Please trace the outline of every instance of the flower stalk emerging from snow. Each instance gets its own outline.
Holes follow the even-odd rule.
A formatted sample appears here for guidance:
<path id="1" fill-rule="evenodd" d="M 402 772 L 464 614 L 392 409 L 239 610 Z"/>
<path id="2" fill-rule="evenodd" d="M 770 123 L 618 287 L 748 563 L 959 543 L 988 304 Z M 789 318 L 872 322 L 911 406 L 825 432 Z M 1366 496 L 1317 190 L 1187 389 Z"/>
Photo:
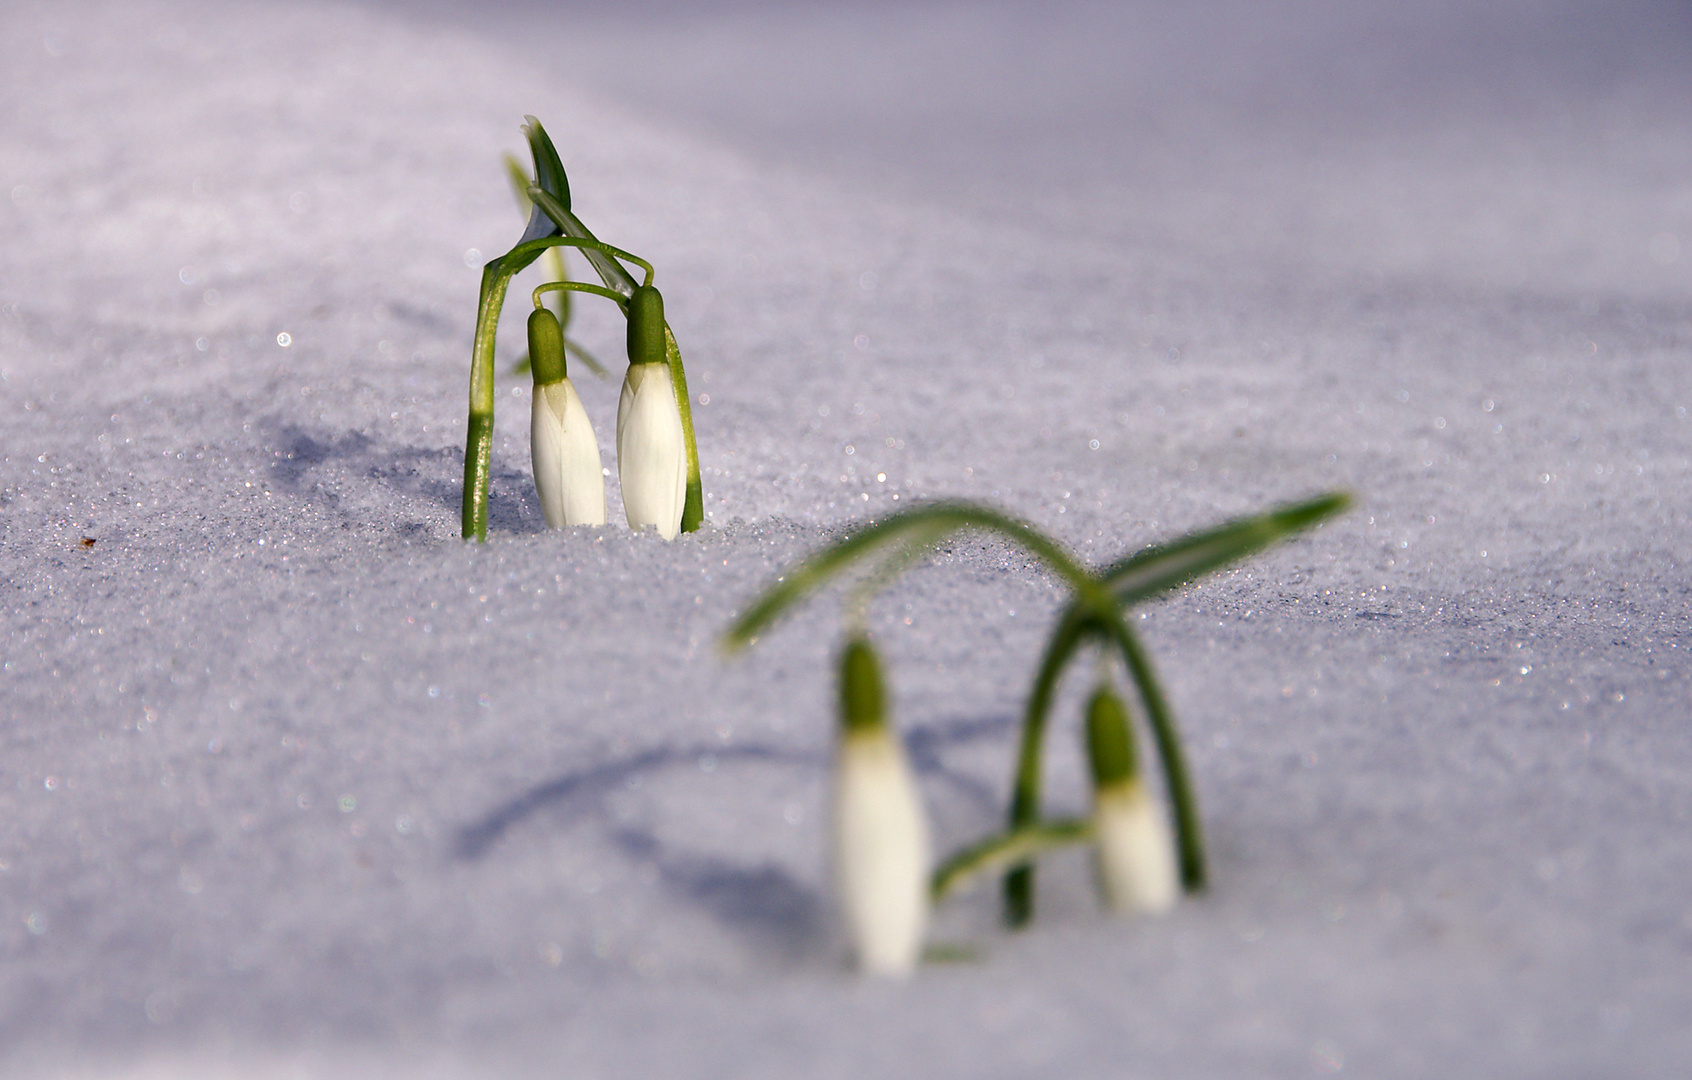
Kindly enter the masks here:
<path id="1" fill-rule="evenodd" d="M 1086 718 L 1086 742 L 1093 781 L 1092 831 L 1096 849 L 1098 887 L 1107 906 L 1115 912 L 1162 914 L 1174 906 L 1180 890 L 1172 841 L 1160 807 L 1152 800 L 1139 776 L 1133 738 L 1126 706 L 1108 686 L 1100 685 L 1089 702 Z"/>
<path id="2" fill-rule="evenodd" d="M 528 321 L 529 353 L 534 384 L 531 418 L 531 451 L 534 479 L 544 518 L 551 529 L 577 525 L 603 525 L 606 518 L 603 473 L 597 440 L 583 405 L 567 375 L 564 339 L 559 321 L 548 309 L 538 306 Z"/>
<path id="3" fill-rule="evenodd" d="M 619 403 L 617 426 L 618 468 L 627 523 L 635 530 L 651 526 L 667 541 L 680 532 L 687 495 L 688 457 L 680 407 L 666 355 L 665 324 L 662 298 L 657 289 L 645 285 L 636 288 L 628 303 L 628 368 Z"/>
<path id="4" fill-rule="evenodd" d="M 848 570 L 866 566 L 865 583 L 882 587 L 940 542 L 967 528 L 992 532 L 1030 551 L 1071 590 L 1071 600 L 1059 615 L 1037 669 L 1024 713 L 1007 828 L 953 854 L 934 870 L 928 885 L 933 902 L 981 873 L 1005 870 L 1005 919 L 1013 926 L 1024 924 L 1033 913 L 1033 857 L 1052 848 L 1089 841 L 1099 844 L 1100 886 L 1108 905 L 1119 910 L 1165 911 L 1182 890 L 1197 891 L 1205 886 L 1206 862 L 1195 793 L 1173 717 L 1146 652 L 1123 614 L 1133 605 L 1160 596 L 1341 512 L 1351 501 L 1343 492 L 1330 494 L 1187 535 L 1137 553 L 1096 571 L 1086 567 L 1056 542 L 1025 523 L 978 504 L 951 502 L 912 508 L 867 526 L 788 569 L 727 629 L 723 646 L 730 652 L 745 647 L 798 602 Z M 1150 729 L 1174 827 L 1173 843 L 1161 809 L 1143 782 L 1133 748 L 1126 706 L 1111 690 L 1094 696 L 1087 721 L 1089 753 L 1096 773 L 1094 812 L 1085 820 L 1043 818 L 1041 813 L 1042 759 L 1048 716 L 1068 662 L 1088 643 L 1123 661 Z M 861 621 L 867 589 L 859 589 L 854 610 Z"/>
<path id="5" fill-rule="evenodd" d="M 900 977 L 910 974 L 920 956 L 928 908 L 928 833 L 919 795 L 901 743 L 887 721 L 885 692 L 876 655 L 866 638 L 859 634 L 850 639 L 842 653 L 840 669 L 840 724 L 833 811 L 833 836 L 836 882 L 857 965 L 867 973 Z"/>

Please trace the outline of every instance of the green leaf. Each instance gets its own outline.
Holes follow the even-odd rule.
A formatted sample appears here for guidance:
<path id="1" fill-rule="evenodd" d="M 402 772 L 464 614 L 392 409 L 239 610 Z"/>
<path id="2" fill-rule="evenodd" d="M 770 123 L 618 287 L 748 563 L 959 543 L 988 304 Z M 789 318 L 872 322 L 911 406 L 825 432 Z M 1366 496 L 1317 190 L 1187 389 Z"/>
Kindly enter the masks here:
<path id="1" fill-rule="evenodd" d="M 568 212 L 571 202 L 567 178 L 563 166 L 551 141 L 538 120 L 533 115 L 524 117 L 527 122 L 522 129 L 528 140 L 535 166 L 536 184 Z M 537 205 L 532 209 L 528 223 L 519 243 L 557 234 L 561 227 Z"/>
<path id="2" fill-rule="evenodd" d="M 535 165 L 536 183 L 569 211 L 571 204 L 571 195 L 565 170 L 552 142 L 539 121 L 533 115 L 527 115 L 524 130 L 529 142 Z"/>
<path id="3" fill-rule="evenodd" d="M 532 214 L 532 203 L 527 194 L 527 189 L 533 182 L 515 155 L 508 153 L 504 155 L 504 163 L 521 213 L 527 218 Z"/>
<path id="4" fill-rule="evenodd" d="M 1310 527 L 1349 508 L 1352 496 L 1343 492 L 1332 492 L 1307 501 L 1283 507 L 1257 516 L 1242 518 L 1147 549 L 1108 567 L 1100 576 L 1124 608 L 1184 585 L 1198 577 L 1246 557 L 1291 534 Z"/>

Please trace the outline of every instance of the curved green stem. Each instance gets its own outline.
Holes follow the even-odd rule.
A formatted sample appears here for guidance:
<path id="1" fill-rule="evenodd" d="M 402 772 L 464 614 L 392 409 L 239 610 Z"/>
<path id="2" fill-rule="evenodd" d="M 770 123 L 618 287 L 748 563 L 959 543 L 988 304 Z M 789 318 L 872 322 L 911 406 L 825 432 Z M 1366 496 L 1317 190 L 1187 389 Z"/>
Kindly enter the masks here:
<path id="1" fill-rule="evenodd" d="M 487 530 L 487 505 L 494 413 L 494 351 L 499 315 L 511 277 L 536 259 L 544 248 L 544 241 L 534 241 L 484 265 L 473 345 L 461 515 L 461 533 L 464 538 L 485 541 Z"/>
<path id="2" fill-rule="evenodd" d="M 829 581 L 870 550 L 919 530 L 932 531 L 934 544 L 949 533 L 970 527 L 996 532 L 1016 542 L 1043 560 L 1077 591 L 1077 602 L 1087 608 L 1109 603 L 1108 592 L 1059 545 L 1021 521 L 979 505 L 966 502 L 944 502 L 917 507 L 872 524 L 811 557 L 764 592 L 724 635 L 723 646 L 730 653 L 742 648 L 797 601 Z"/>
<path id="3" fill-rule="evenodd" d="M 1021 863 L 1042 852 L 1090 840 L 1093 833 L 1090 821 L 1082 819 L 1065 819 L 1032 824 L 990 837 L 955 853 L 934 871 L 930 880 L 930 902 L 937 904 L 956 888 L 978 874 L 990 872 L 1014 863 Z"/>
<path id="4" fill-rule="evenodd" d="M 1013 833 L 1028 827 L 1038 819 L 1042 778 L 1042 751 L 1047 719 L 1064 667 L 1090 632 L 1096 633 L 1072 607 L 1061 619 L 1048 642 L 1025 707 L 1009 816 L 1009 828 Z M 1030 865 L 1015 865 L 1006 875 L 1003 884 L 1006 923 L 1014 927 L 1025 925 L 1033 916 L 1034 868 Z"/>
<path id="5" fill-rule="evenodd" d="M 585 236 L 571 235 L 554 235 L 524 242 L 513 248 L 513 252 L 535 245 L 545 248 L 571 248 L 579 250 L 593 262 L 592 255 L 601 255 L 621 273 L 620 281 L 629 283 L 628 292 L 608 282 L 608 287 L 625 299 L 633 289 L 633 279 L 614 259 L 625 259 L 641 267 L 645 272 L 645 284 L 650 284 L 654 274 L 653 266 L 642 258 L 624 250 L 602 242 L 590 235 Z M 544 192 L 540 192 L 540 204 L 549 201 Z M 530 190 L 537 193 L 540 189 L 536 188 Z"/>
<path id="6" fill-rule="evenodd" d="M 593 235 L 570 210 L 568 206 L 547 192 L 531 187 L 528 192 L 535 205 L 570 239 L 589 241 L 589 244 L 573 245 L 582 247 L 584 255 L 608 287 L 629 296 L 636 286 L 634 280 L 616 260 L 601 247 Z M 651 267 L 643 263 L 648 272 L 647 285 L 651 279 Z M 631 256 L 631 261 L 641 262 Z"/>
<path id="7" fill-rule="evenodd" d="M 563 245 L 579 248 L 593 262 L 592 254 L 597 252 L 605 256 L 632 262 L 645 271 L 644 285 L 651 285 L 655 271 L 650 263 L 638 256 L 600 241 L 582 226 L 576 231 L 566 228 L 547 206 L 559 210 L 566 219 L 580 223 L 571 212 L 537 186 L 531 186 L 527 194 L 561 228 L 565 228 L 566 236 L 559 238 L 573 242 Z"/>
<path id="8" fill-rule="evenodd" d="M 626 309 L 628 298 L 612 290 L 590 283 L 571 280 L 563 280 L 543 283 L 533 290 L 532 301 L 536 309 L 543 308 L 542 295 L 549 292 L 584 292 L 605 297 L 617 303 L 620 308 Z"/>
<path id="9" fill-rule="evenodd" d="M 1157 745 L 1174 817 L 1182 881 L 1187 892 L 1196 892 L 1204 888 L 1207 876 L 1202 830 L 1195 792 L 1174 720 L 1149 659 L 1138 639 L 1119 612 L 1113 610 L 1103 622 L 1103 628 L 1116 642 L 1139 692 Z"/>

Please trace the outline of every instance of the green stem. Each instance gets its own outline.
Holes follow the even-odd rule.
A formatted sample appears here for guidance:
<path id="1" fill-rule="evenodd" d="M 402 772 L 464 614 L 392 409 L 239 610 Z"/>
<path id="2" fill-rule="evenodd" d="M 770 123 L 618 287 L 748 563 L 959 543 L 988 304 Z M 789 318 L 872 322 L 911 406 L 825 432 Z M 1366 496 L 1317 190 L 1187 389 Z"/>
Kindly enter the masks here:
<path id="1" fill-rule="evenodd" d="M 935 543 L 950 533 L 966 528 L 979 528 L 998 533 L 1020 544 L 1042 559 L 1077 591 L 1077 606 L 1089 610 L 1110 603 L 1109 594 L 1063 548 L 1020 521 L 978 505 L 965 502 L 944 502 L 914 508 L 870 525 L 807 559 L 768 589 L 740 616 L 724 635 L 723 646 L 729 653 L 741 648 L 802 597 L 824 584 L 873 548 L 917 532 L 931 532 Z"/>
<path id="2" fill-rule="evenodd" d="M 487 530 L 488 494 L 494 414 L 494 352 L 498 320 L 511 277 L 521 268 L 509 254 L 485 264 L 481 283 L 471 369 L 460 532 L 464 538 L 485 541 Z M 541 249 L 537 247 L 533 255 L 522 261 L 523 266 L 537 257 Z"/>
<path id="3" fill-rule="evenodd" d="M 641 267 L 645 274 L 644 285 L 650 285 L 655 273 L 653 266 L 643 258 L 598 240 L 567 210 L 538 187 L 531 187 L 529 194 L 542 206 L 543 211 L 552 217 L 548 204 L 559 210 L 570 220 L 575 221 L 580 231 L 565 230 L 566 236 L 558 238 L 568 242 L 563 245 L 580 249 L 592 262 L 594 253 L 631 262 Z M 554 223 L 564 227 L 554 216 Z"/>
<path id="4" fill-rule="evenodd" d="M 671 328 L 666 321 L 664 329 L 667 361 L 681 418 L 687 457 L 687 483 L 683 510 L 680 525 L 680 532 L 693 532 L 701 528 L 704 518 L 701 474 L 687 379 L 680 352 Z"/>
<path id="5" fill-rule="evenodd" d="M 612 290 L 590 283 L 571 280 L 544 282 L 533 290 L 532 299 L 535 309 L 543 308 L 542 297 L 545 293 L 554 292 L 568 293 L 574 291 L 584 292 L 605 297 L 618 303 L 620 308 L 626 309 L 628 298 Z"/>
<path id="6" fill-rule="evenodd" d="M 1183 885 L 1189 893 L 1204 889 L 1207 875 L 1202 830 L 1195 793 L 1173 717 L 1148 657 L 1138 639 L 1119 612 L 1112 610 L 1104 621 L 1106 629 L 1118 645 L 1138 690 L 1157 744 L 1174 816 Z"/>
<path id="7" fill-rule="evenodd" d="M 635 287 L 635 281 L 614 258 L 607 254 L 594 236 L 564 204 L 547 192 L 531 187 L 527 193 L 538 207 L 571 239 L 589 241 L 591 244 L 571 245 L 582 247 L 584 255 L 608 287 L 625 295 L 631 295 Z M 642 263 L 648 271 L 647 285 L 651 283 L 651 265 Z"/>
<path id="8" fill-rule="evenodd" d="M 1092 833 L 1090 820 L 1065 819 L 1032 824 L 995 835 L 955 853 L 933 872 L 930 885 L 931 902 L 937 904 L 956 888 L 976 875 L 996 870 L 1013 863 L 1021 863 L 1044 851 L 1090 840 Z"/>
<path id="9" fill-rule="evenodd" d="M 463 539 L 487 540 L 488 480 L 490 470 L 493 417 L 491 411 L 479 413 L 472 408 L 468 418 L 463 487 L 464 492 L 461 527 Z"/>
<path id="10" fill-rule="evenodd" d="M 1088 634 L 1089 627 L 1073 608 L 1064 615 L 1049 640 L 1025 708 L 1008 826 L 1012 833 L 1032 825 L 1038 819 L 1042 781 L 1042 748 L 1047 719 L 1063 668 Z M 1006 923 L 1013 927 L 1025 925 L 1033 916 L 1034 869 L 1032 865 L 1016 865 L 1006 874 L 1003 884 Z"/>

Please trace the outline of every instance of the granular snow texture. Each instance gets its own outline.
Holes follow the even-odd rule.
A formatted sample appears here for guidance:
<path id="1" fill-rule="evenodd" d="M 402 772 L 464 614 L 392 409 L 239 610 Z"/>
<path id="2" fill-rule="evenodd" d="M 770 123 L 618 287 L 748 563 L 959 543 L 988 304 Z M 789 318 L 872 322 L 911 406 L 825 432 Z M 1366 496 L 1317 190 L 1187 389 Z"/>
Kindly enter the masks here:
<path id="1" fill-rule="evenodd" d="M 1678 5 L 1253 3 L 558 7 L 72 1 L 0 10 L 0 540 L 6 647 L 0 681 L 0 1073 L 20 1077 L 1659 1076 L 1692 1059 L 1692 739 L 1687 738 L 1692 371 L 1692 21 Z M 895 986 L 850 975 L 829 897 L 824 832 L 838 595 L 812 603 L 734 661 L 714 647 L 722 627 L 782 567 L 857 523 L 939 496 L 993 501 L 1101 562 L 1186 529 L 1335 487 L 1359 495 L 1350 515 L 1138 615 L 1184 729 L 1212 849 L 1213 887 L 1159 922 L 1101 916 L 1080 852 L 1043 863 L 1036 924 L 1008 934 L 987 886 L 942 907 L 931 937 L 974 953 Z M 710 524 L 670 544 L 624 529 L 613 473 L 608 528 L 547 533 L 528 477 L 528 380 L 501 375 L 489 543 L 458 539 L 465 391 L 479 269 L 521 231 L 500 162 L 526 112 L 543 119 L 568 165 L 578 213 L 602 238 L 652 259 L 692 378 Z M 1021 700 L 1062 587 L 1030 558 L 993 540 L 963 536 L 882 596 L 870 614 L 942 851 L 1000 826 Z M 1088 663 L 1064 690 L 1047 784 L 1054 813 L 1086 803 L 1075 723 Z M 621 360 L 621 319 L 587 297 L 574 332 L 603 359 Z M 618 382 L 575 373 L 609 463 Z M 512 290 L 500 370 L 518 355 L 527 284 Z"/>

